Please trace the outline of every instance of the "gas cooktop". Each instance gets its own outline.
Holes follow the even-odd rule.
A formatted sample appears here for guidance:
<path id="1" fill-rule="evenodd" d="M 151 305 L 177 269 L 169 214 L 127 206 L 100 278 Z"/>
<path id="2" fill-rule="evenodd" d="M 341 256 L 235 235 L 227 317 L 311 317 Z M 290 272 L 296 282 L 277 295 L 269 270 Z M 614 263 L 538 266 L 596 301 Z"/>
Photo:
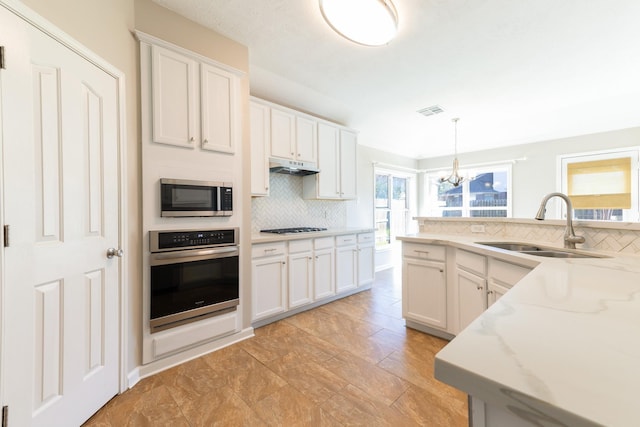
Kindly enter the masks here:
<path id="1" fill-rule="evenodd" d="M 261 232 L 279 234 L 287 234 L 300 233 L 311 232 L 326 231 L 326 228 L 318 227 L 294 227 L 290 228 L 270 229 L 261 230 Z"/>

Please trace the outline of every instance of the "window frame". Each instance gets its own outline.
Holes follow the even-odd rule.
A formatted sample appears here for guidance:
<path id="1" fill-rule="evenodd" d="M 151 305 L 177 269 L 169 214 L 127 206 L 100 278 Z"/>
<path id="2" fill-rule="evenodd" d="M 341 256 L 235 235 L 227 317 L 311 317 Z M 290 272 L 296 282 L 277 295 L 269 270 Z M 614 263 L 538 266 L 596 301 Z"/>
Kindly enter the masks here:
<path id="1" fill-rule="evenodd" d="M 452 217 L 455 218 L 496 218 L 494 217 L 471 217 L 471 211 L 485 211 L 506 210 L 506 218 L 512 217 L 513 197 L 513 162 L 506 162 L 504 163 L 496 163 L 481 165 L 474 165 L 472 172 L 465 173 L 465 171 L 460 172 L 466 177 L 471 176 L 476 177 L 485 173 L 506 172 L 507 176 L 507 204 L 503 208 L 502 206 L 476 207 L 470 206 L 470 179 L 465 179 L 462 184 L 462 190 L 463 202 L 461 207 L 431 207 L 430 204 L 437 199 L 437 194 L 433 194 L 434 190 L 437 192 L 437 186 L 435 183 L 441 178 L 442 172 L 430 171 L 425 171 L 423 179 L 423 185 L 426 190 L 422 193 L 427 195 L 426 202 L 423 206 L 427 213 L 426 216 L 444 218 L 453 218 L 442 214 L 447 211 L 462 211 L 460 217 Z"/>
<path id="2" fill-rule="evenodd" d="M 623 218 L 619 220 L 580 220 L 583 221 L 606 222 L 616 223 L 617 222 L 635 222 L 640 221 L 640 176 L 639 172 L 640 162 L 640 146 L 633 146 L 604 150 L 562 154 L 557 156 L 557 181 L 556 186 L 560 192 L 567 194 L 568 188 L 568 175 L 566 165 L 570 163 L 575 163 L 622 158 L 631 158 L 631 209 L 623 209 Z M 556 214 L 558 218 L 566 218 L 566 209 L 563 203 L 556 206 Z"/>

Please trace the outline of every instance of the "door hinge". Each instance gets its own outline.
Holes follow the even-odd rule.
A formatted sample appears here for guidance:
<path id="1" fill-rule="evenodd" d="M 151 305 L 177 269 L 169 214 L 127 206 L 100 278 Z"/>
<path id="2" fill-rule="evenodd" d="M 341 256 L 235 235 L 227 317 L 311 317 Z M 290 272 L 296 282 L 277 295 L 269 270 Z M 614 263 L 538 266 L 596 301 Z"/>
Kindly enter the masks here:
<path id="1" fill-rule="evenodd" d="M 5 48 L 4 46 L 0 46 L 0 69 L 4 69 L 6 68 L 5 61 Z"/>
<path id="2" fill-rule="evenodd" d="M 8 425 L 8 406 L 3 406 L 2 409 L 2 420 L 1 427 L 7 427 Z"/>
<path id="3" fill-rule="evenodd" d="M 3 241 L 4 247 L 9 247 L 9 225 L 4 225 Z"/>

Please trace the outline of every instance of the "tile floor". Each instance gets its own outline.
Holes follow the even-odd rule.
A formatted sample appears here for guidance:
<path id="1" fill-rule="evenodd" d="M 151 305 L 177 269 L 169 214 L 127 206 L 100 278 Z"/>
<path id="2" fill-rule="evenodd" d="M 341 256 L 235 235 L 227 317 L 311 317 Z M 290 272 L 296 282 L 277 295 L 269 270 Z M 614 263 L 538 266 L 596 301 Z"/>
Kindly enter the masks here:
<path id="1" fill-rule="evenodd" d="M 399 276 L 390 269 L 376 274 L 376 281 L 371 289 L 257 329 L 253 338 L 196 359 L 143 380 L 131 389 L 113 399 L 87 422 L 85 426 L 354 426 L 467 426 L 467 403 L 465 394 L 433 379 L 434 356 L 446 341 L 406 328 L 401 317 L 401 289 Z"/>

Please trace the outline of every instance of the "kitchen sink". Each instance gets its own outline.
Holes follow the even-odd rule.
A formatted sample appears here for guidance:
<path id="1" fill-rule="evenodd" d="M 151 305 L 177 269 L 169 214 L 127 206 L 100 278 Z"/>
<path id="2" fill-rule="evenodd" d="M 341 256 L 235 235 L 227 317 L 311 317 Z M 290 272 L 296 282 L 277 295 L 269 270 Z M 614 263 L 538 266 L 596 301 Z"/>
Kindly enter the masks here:
<path id="1" fill-rule="evenodd" d="M 554 258 L 607 258 L 609 257 L 597 254 L 567 250 L 549 247 L 539 246 L 515 242 L 475 242 L 478 244 L 521 253 L 530 255 Z"/>

